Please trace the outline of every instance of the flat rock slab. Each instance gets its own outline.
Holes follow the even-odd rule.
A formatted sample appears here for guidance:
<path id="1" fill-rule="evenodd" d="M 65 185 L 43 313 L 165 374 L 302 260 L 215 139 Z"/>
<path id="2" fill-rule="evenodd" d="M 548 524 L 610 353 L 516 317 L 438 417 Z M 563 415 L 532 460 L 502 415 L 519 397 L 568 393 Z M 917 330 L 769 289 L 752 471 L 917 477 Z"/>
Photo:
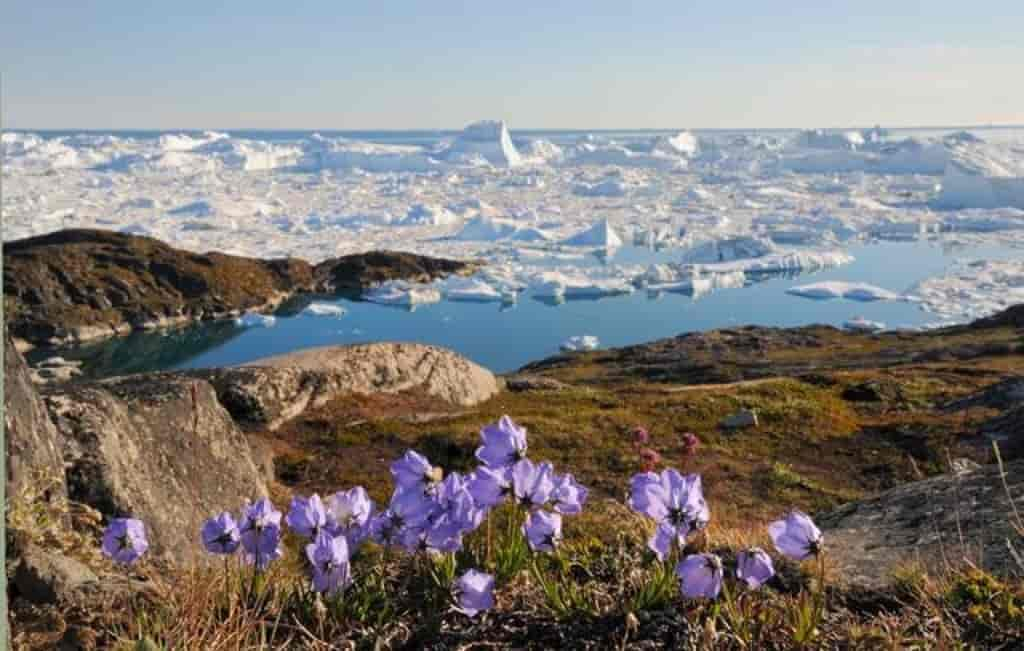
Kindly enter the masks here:
<path id="1" fill-rule="evenodd" d="M 255 361 L 245 366 L 190 373 L 206 377 L 216 387 L 220 400 L 236 419 L 245 424 L 261 425 L 273 429 L 307 409 L 317 407 L 345 393 L 369 394 L 419 391 L 461 407 L 473 406 L 490 398 L 499 392 L 499 383 L 494 373 L 445 348 L 412 343 L 372 343 L 359 345 L 321 347 Z"/>
<path id="2" fill-rule="evenodd" d="M 1008 542 L 1020 553 L 1024 551 L 1024 538 L 1012 528 L 1012 508 L 997 466 L 984 466 L 955 475 L 944 475 L 900 486 L 870 499 L 847 504 L 824 516 L 818 516 L 817 521 L 824 534 L 828 557 L 837 569 L 837 575 L 846 583 L 872 588 L 881 588 L 891 583 L 894 571 L 902 564 L 920 562 L 928 568 L 941 568 L 946 561 L 955 565 L 966 558 L 990 571 L 1003 575 L 1024 574 L 1009 551 Z M 1024 459 L 1005 464 L 1006 480 L 1018 510 L 1024 513 Z M 964 545 L 960 541 L 957 523 L 958 517 Z"/>

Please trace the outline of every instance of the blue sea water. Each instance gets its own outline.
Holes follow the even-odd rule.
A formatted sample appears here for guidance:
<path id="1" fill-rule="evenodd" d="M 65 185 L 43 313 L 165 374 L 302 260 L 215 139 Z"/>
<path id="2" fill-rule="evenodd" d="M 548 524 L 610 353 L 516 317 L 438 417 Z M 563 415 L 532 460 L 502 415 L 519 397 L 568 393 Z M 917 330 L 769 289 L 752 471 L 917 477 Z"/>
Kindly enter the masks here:
<path id="1" fill-rule="evenodd" d="M 300 306 L 284 309 L 272 327 L 240 327 L 231 322 L 212 323 L 165 333 L 140 333 L 60 353 L 66 357 L 84 360 L 86 374 L 98 376 L 165 369 L 179 369 L 234 365 L 310 347 L 386 340 L 430 343 L 450 348 L 493 370 L 503 373 L 558 352 L 560 343 L 572 335 L 597 335 L 603 347 L 631 345 L 687 332 L 743 325 L 794 326 L 817 323 L 838 325 L 858 315 L 892 327 L 918 327 L 936 319 L 909 302 L 855 302 L 842 299 L 812 300 L 785 293 L 795 285 L 831 280 L 869 283 L 900 293 L 926 278 L 940 273 L 958 258 L 1021 259 L 1024 251 L 995 245 L 953 249 L 933 241 L 865 243 L 849 249 L 856 261 L 845 266 L 809 274 L 767 276 L 742 288 L 721 290 L 698 299 L 680 294 L 649 295 L 646 291 L 595 300 L 572 300 L 559 305 L 523 296 L 516 305 L 505 306 L 494 303 L 444 302 L 420 306 L 413 311 L 350 299 L 330 299 L 348 312 L 340 318 L 293 314 Z M 35 351 L 34 357 L 44 357 L 53 351 Z M 621 255 L 640 256 L 627 248 Z"/>

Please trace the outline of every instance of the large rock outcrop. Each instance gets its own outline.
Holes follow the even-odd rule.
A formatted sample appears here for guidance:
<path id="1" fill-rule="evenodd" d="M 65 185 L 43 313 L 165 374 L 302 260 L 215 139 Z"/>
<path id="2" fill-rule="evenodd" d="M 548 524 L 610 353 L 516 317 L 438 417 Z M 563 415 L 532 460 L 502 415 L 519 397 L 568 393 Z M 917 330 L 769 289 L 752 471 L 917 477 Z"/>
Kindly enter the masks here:
<path id="1" fill-rule="evenodd" d="M 216 387 L 219 399 L 237 421 L 251 427 L 274 429 L 307 409 L 320 406 L 341 395 L 348 393 L 368 394 L 419 391 L 460 406 L 471 406 L 488 399 L 499 391 L 498 381 L 490 371 L 447 349 L 414 343 L 373 343 L 357 345 L 320 347 L 256 361 L 242 367 L 194 371 L 190 375 L 206 378 Z"/>
<path id="2" fill-rule="evenodd" d="M 32 381 L 29 369 L 23 357 L 16 349 L 9 337 L 5 337 L 4 366 L 4 407 L 7 472 L 7 489 L 8 500 L 12 500 L 33 483 L 44 479 L 52 488 L 53 494 L 46 496 L 51 499 L 61 499 L 66 497 L 63 463 L 59 436 Z"/>
<path id="3" fill-rule="evenodd" d="M 175 248 L 152 238 L 102 230 L 72 229 L 6 243 L 4 254 L 4 298 L 12 336 L 30 345 L 55 345 L 102 338 L 137 330 L 181 325 L 194 321 L 229 317 L 245 311 L 271 308 L 298 294 L 360 290 L 388 280 L 428 281 L 454 273 L 467 273 L 476 268 L 475 264 L 405 253 L 370 252 L 329 259 L 316 265 L 294 258 L 263 260 L 212 252 L 200 254 Z"/>
<path id="4" fill-rule="evenodd" d="M 364 289 L 390 280 L 403 280 L 411 282 L 427 282 L 454 274 L 465 275 L 477 269 L 478 264 L 401 252 L 371 251 L 366 253 L 348 255 L 326 260 L 316 265 L 314 270 L 315 282 L 314 292 L 326 294 Z"/>
<path id="5" fill-rule="evenodd" d="M 178 249 L 151 238 L 97 230 L 77 229 L 57 232 L 7 243 L 4 252 L 4 295 L 12 334 L 33 344 L 78 341 L 101 338 L 133 329 L 179 324 L 198 319 L 223 317 L 240 311 L 276 304 L 299 287 L 312 287 L 312 266 L 302 260 L 286 259 L 264 261 L 217 253 L 198 254 Z"/>
<path id="6" fill-rule="evenodd" d="M 213 387 L 203 380 L 171 374 L 150 374 L 68 386 L 45 391 L 46 402 L 60 435 L 64 438 L 68 493 L 73 500 L 89 504 L 108 517 L 133 516 L 146 522 L 153 556 L 181 561 L 201 559 L 203 555 L 197 536 L 204 518 L 223 510 L 237 511 L 246 499 L 254 499 L 268 493 L 263 474 L 254 462 L 248 441 L 218 401 Z"/>
<path id="7" fill-rule="evenodd" d="M 947 562 L 955 564 L 967 559 L 997 574 L 1024 573 L 1013 556 L 1008 545 L 1012 545 L 1019 555 L 1024 553 L 1024 536 L 1013 527 L 1013 508 L 1001 480 L 998 466 L 992 465 L 953 475 L 944 475 L 900 486 L 869 499 L 848 504 L 817 519 L 824 534 L 829 559 L 844 582 L 878 589 L 891 582 L 894 570 L 907 563 L 920 562 L 927 567 L 940 568 Z M 1006 480 L 1018 510 L 1024 514 L 1024 460 L 1005 464 Z"/>

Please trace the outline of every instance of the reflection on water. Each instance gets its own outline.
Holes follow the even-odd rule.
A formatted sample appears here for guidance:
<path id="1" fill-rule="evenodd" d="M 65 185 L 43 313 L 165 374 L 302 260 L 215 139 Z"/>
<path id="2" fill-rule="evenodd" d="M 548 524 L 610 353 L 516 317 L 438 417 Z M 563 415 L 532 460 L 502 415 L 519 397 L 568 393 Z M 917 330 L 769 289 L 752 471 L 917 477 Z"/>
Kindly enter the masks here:
<path id="1" fill-rule="evenodd" d="M 31 365 L 58 353 L 67 360 L 78 360 L 83 362 L 82 370 L 84 379 L 137 373 L 174 368 L 206 352 L 220 347 L 243 334 L 244 330 L 230 321 L 204 323 L 183 329 L 154 332 L 136 332 L 125 336 L 68 349 L 53 350 L 39 349 L 31 351 L 25 356 Z"/>
<path id="2" fill-rule="evenodd" d="M 803 274 L 796 272 L 748 275 L 744 287 L 713 290 L 658 292 L 640 291 L 626 295 L 561 299 L 521 295 L 518 303 L 441 302 L 413 307 L 381 305 L 347 298 L 303 297 L 281 306 L 275 326 L 243 329 L 232 322 L 212 323 L 166 333 L 139 333 L 56 354 L 83 361 L 83 372 L 94 377 L 161 369 L 232 365 L 315 346 L 347 344 L 384 340 L 428 343 L 451 348 L 495 371 L 504 372 L 557 352 L 561 343 L 572 335 L 596 335 L 604 346 L 623 346 L 694 331 L 748 324 L 786 327 L 816 323 L 840 325 L 857 315 L 893 327 L 914 327 L 935 320 L 912 303 L 884 301 L 863 303 L 841 300 L 814 301 L 786 294 L 795 284 L 831 280 L 869 283 L 901 294 L 919 280 L 942 273 L 954 259 L 939 240 L 861 245 L 849 249 L 856 261 L 846 266 Z M 1021 258 L 1022 251 L 1005 247 L 989 246 L 954 250 L 957 256 L 988 258 Z M 343 317 L 316 317 L 301 312 L 312 300 L 336 302 L 347 310 Z M 39 360 L 55 352 L 35 351 L 29 358 Z M 641 255 L 634 247 L 624 247 L 626 256 Z"/>

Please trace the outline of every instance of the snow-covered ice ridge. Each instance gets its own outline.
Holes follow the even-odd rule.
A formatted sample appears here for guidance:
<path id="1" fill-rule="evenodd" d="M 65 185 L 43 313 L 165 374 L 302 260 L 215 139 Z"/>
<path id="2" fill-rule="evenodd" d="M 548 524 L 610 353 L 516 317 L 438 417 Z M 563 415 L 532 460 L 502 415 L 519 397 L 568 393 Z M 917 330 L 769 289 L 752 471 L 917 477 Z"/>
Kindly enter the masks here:
<path id="1" fill-rule="evenodd" d="M 387 144 L 314 134 L 287 139 L 243 137 L 222 133 L 165 133 L 156 138 L 88 133 L 59 135 L 10 132 L 2 134 L 4 239 L 15 239 L 68 227 L 96 227 L 150 235 L 186 249 L 268 257 L 291 255 L 313 260 L 373 249 L 390 249 L 488 261 L 487 268 L 471 280 L 453 279 L 427 289 L 397 285 L 378 288 L 369 299 L 405 305 L 450 299 L 512 301 L 522 292 L 553 299 L 620 294 L 639 289 L 701 293 L 741 285 L 749 275 L 829 267 L 849 263 L 848 245 L 868 239 L 911 239 L 951 232 L 972 240 L 1024 243 L 1024 130 L 990 142 L 964 131 L 901 138 L 880 130 L 850 131 L 664 133 L 517 138 L 502 121 L 483 121 L 423 146 Z M 939 278 L 922 290 L 922 306 L 949 318 L 965 318 L 995 309 L 1017 275 L 990 269 L 967 291 Z M 592 253 L 632 244 L 674 253 L 671 265 L 593 264 Z"/>

